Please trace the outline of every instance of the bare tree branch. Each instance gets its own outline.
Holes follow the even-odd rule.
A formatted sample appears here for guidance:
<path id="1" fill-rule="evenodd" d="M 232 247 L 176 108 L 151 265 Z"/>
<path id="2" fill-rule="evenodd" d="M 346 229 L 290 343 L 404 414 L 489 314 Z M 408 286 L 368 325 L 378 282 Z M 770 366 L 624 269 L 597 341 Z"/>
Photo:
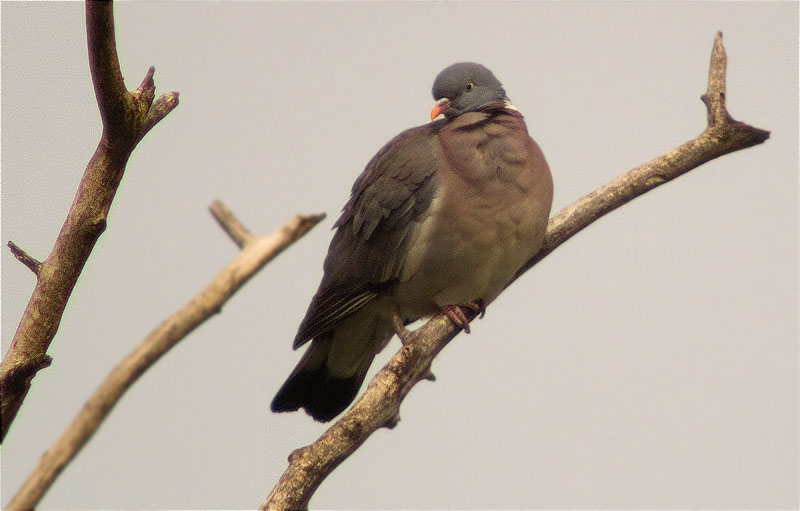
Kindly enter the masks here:
<path id="1" fill-rule="evenodd" d="M 252 242 L 255 238 L 225 205 L 221 201 L 215 200 L 208 209 L 223 229 L 239 248 L 244 248 L 248 243 Z"/>
<path id="2" fill-rule="evenodd" d="M 37 274 L 37 283 L 0 369 L 0 443 L 3 440 L 26 395 L 37 372 L 45 366 L 42 361 L 48 359 L 46 353 L 57 331 L 69 296 L 97 240 L 105 229 L 107 216 L 130 154 L 147 131 L 178 105 L 178 93 L 172 92 L 163 95 L 153 104 L 155 88 L 152 78 L 154 69 L 150 68 L 141 86 L 133 92 L 127 92 L 121 73 L 114 38 L 113 6 L 110 2 L 86 1 L 87 32 L 90 66 L 103 125 L 103 132 L 97 148 L 87 166 L 69 212 L 50 255 L 41 264 L 33 264 L 34 258 L 19 258 L 24 252 L 12 249 L 13 254 Z"/>
<path id="3" fill-rule="evenodd" d="M 405 344 L 374 378 L 361 398 L 313 444 L 293 451 L 289 457 L 289 466 L 263 504 L 260 509 L 306 509 L 310 498 L 324 479 L 377 429 L 396 425 L 399 420 L 399 408 L 403 399 L 415 384 L 428 374 L 432 360 L 459 331 L 444 315 L 438 315 L 410 335 Z M 716 36 L 711 57 L 708 89 L 702 98 L 708 110 L 708 126 L 700 136 L 622 175 L 566 207 L 550 221 L 543 246 L 537 255 L 518 272 L 512 282 L 568 239 L 602 216 L 654 188 L 722 155 L 761 143 L 769 138 L 769 132 L 732 120 L 725 107 L 725 84 L 726 58 L 720 31 Z M 471 320 L 476 312 L 465 310 Z"/>
<path id="4" fill-rule="evenodd" d="M 18 260 L 31 270 L 34 274 L 38 276 L 41 263 L 15 244 L 14 242 L 10 241 L 7 244 L 7 245 L 17 260 Z"/>
<path id="5" fill-rule="evenodd" d="M 297 215 L 270 236 L 258 237 L 252 235 L 239 254 L 197 295 L 157 327 L 108 374 L 61 436 L 46 452 L 9 503 L 6 509 L 31 509 L 35 507 L 65 467 L 90 439 L 126 391 L 158 360 L 200 324 L 219 311 L 227 300 L 257 272 L 286 248 L 304 235 L 324 218 L 324 214 L 304 216 Z M 220 222 L 226 222 L 224 230 L 237 229 L 230 224 L 242 225 L 220 201 L 214 201 L 212 208 L 225 211 L 227 215 Z"/>

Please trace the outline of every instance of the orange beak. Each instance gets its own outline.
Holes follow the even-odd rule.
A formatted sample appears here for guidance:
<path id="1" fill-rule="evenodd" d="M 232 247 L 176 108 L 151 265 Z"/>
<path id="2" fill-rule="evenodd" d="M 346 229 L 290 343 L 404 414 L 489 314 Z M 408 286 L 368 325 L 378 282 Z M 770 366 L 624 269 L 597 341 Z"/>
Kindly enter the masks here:
<path id="1" fill-rule="evenodd" d="M 448 98 L 443 98 L 438 100 L 435 105 L 431 111 L 430 116 L 431 120 L 433 120 L 441 114 L 450 107 L 450 102 Z"/>

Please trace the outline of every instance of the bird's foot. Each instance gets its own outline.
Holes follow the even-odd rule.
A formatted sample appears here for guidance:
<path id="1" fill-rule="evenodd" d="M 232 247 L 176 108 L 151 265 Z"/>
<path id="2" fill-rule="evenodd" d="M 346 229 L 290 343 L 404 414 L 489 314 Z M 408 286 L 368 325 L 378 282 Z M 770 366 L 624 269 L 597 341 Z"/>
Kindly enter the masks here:
<path id="1" fill-rule="evenodd" d="M 486 308 L 485 302 L 483 298 L 479 298 L 473 302 L 470 302 L 466 304 L 462 304 L 462 307 L 465 307 L 479 314 L 477 319 L 481 319 L 485 316 Z"/>
<path id="2" fill-rule="evenodd" d="M 465 333 L 469 334 L 470 332 L 469 321 L 459 305 L 447 305 L 442 308 L 444 313 L 456 327 L 461 328 Z"/>
<path id="3" fill-rule="evenodd" d="M 470 332 L 469 322 L 462 308 L 468 309 L 481 314 L 477 317 L 482 318 L 485 314 L 486 307 L 483 298 L 476 299 L 478 300 L 458 305 L 448 305 L 443 307 L 442 309 L 444 313 L 451 321 L 454 325 L 464 330 L 465 333 L 469 334 Z"/>

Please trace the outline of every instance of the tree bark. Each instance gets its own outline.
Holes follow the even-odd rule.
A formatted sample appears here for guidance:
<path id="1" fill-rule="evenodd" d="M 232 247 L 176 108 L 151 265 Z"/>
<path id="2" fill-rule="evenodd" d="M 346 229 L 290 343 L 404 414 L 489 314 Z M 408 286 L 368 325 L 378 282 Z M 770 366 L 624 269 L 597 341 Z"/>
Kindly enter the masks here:
<path id="1" fill-rule="evenodd" d="M 40 262 L 9 241 L 9 246 L 15 256 L 36 274 L 37 282 L 14 337 L 0 367 L 0 443 L 4 439 L 38 371 L 51 364 L 47 351 L 57 331 L 70 294 L 97 240 L 105 229 L 109 211 L 130 154 L 148 131 L 178 105 L 178 92 L 166 93 L 155 100 L 154 67 L 150 68 L 138 89 L 130 92 L 125 88 L 116 52 L 112 3 L 89 1 L 85 4 L 90 67 L 103 125 L 103 131 L 97 148 L 87 166 L 69 212 L 50 254 L 44 261 Z"/>

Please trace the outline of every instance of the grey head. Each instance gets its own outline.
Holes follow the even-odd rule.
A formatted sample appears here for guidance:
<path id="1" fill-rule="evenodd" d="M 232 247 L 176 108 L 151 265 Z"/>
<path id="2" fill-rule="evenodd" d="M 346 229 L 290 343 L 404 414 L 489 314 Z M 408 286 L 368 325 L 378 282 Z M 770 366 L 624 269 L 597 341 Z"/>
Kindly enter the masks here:
<path id="1" fill-rule="evenodd" d="M 475 111 L 490 103 L 500 102 L 508 99 L 502 85 L 490 70 L 479 63 L 463 62 L 450 65 L 439 73 L 434 82 L 432 90 L 433 98 L 438 101 L 431 114 L 432 119 L 442 112 L 448 120 L 466 112 Z"/>

